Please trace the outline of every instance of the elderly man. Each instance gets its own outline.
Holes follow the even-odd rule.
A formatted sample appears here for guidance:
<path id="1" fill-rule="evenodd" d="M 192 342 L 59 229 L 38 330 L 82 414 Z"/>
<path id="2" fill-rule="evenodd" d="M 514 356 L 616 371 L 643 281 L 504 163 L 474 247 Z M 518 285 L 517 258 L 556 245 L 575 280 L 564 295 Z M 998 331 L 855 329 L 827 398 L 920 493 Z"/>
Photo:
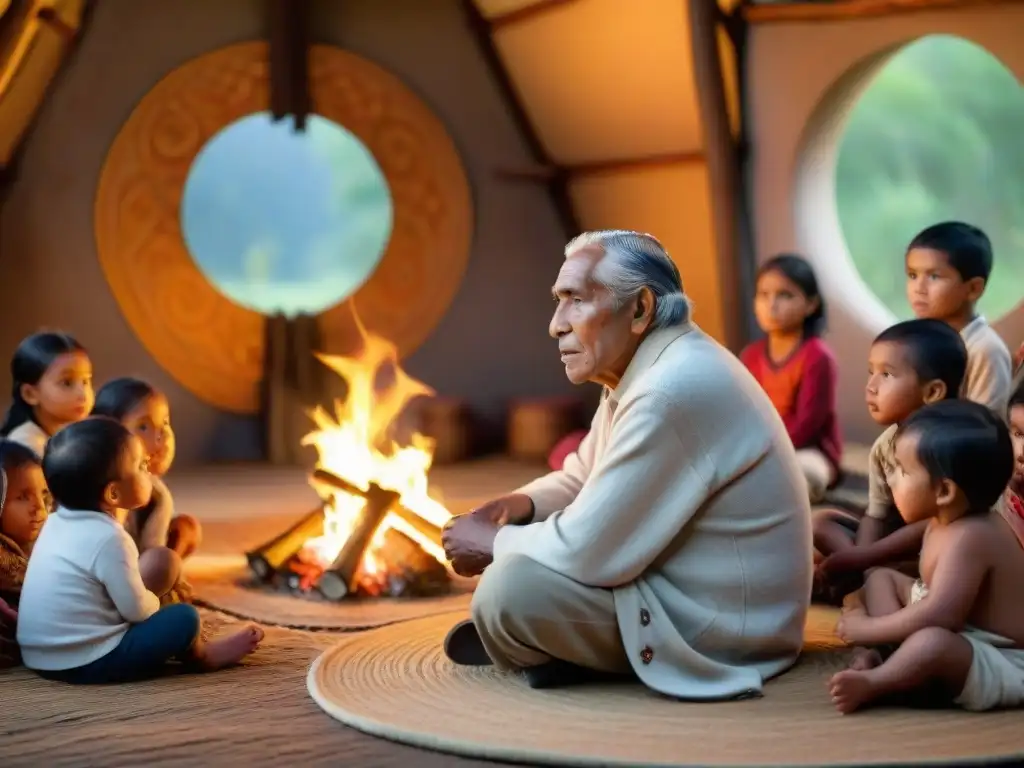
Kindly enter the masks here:
<path id="1" fill-rule="evenodd" d="M 456 572 L 482 575 L 472 601 L 472 619 L 455 627 L 445 641 L 446 653 L 458 664 L 494 664 L 501 670 L 521 670 L 534 688 L 567 683 L 598 673 L 635 673 L 647 686 L 666 695 L 691 700 L 718 700 L 759 694 L 764 681 L 793 665 L 800 651 L 812 580 L 810 512 L 804 483 L 791 442 L 772 404 L 740 361 L 692 324 L 677 268 L 656 238 L 633 231 L 588 232 L 569 242 L 553 292 L 557 304 L 550 326 L 570 382 L 599 382 L 605 389 L 588 437 L 562 468 L 449 523 L 443 544 Z"/>

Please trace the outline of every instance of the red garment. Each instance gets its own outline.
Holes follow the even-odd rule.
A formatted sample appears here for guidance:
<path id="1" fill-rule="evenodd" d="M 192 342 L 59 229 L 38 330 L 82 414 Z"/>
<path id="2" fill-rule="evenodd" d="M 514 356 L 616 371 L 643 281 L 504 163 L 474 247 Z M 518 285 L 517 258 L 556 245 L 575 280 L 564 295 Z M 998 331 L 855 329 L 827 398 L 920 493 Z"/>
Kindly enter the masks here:
<path id="1" fill-rule="evenodd" d="M 549 455 L 548 462 L 549 466 L 552 471 L 558 471 L 562 468 L 567 457 L 578 450 L 583 439 L 588 434 L 588 430 L 577 430 L 563 437 L 554 447 Z"/>
<path id="2" fill-rule="evenodd" d="M 750 344 L 741 352 L 740 359 L 765 390 L 783 420 L 795 448 L 818 448 L 835 468 L 838 480 L 842 450 L 842 442 L 837 413 L 837 364 L 833 353 L 821 339 L 812 336 L 804 342 L 784 360 L 777 363 L 770 359 L 766 339 Z"/>
<path id="3" fill-rule="evenodd" d="M 1013 492 L 1007 489 L 1006 496 L 1010 510 L 1014 512 L 1024 522 L 1024 500 Z"/>

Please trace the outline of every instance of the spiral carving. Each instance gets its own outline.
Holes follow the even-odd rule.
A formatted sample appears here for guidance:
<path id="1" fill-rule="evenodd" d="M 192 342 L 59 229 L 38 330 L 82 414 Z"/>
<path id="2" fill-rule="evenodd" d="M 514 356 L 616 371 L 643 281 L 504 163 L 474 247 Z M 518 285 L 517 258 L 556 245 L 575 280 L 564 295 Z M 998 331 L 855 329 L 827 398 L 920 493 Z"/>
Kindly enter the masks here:
<path id="1" fill-rule="evenodd" d="M 166 75 L 138 104 L 113 142 L 100 176 L 95 206 L 96 252 L 119 309 L 149 353 L 174 378 L 203 401 L 227 411 L 245 414 L 258 412 L 263 342 L 263 316 L 228 300 L 199 270 L 185 244 L 179 216 L 185 183 L 196 156 L 216 134 L 241 118 L 269 109 L 269 78 L 266 43 L 252 42 L 228 46 L 193 59 Z M 310 52 L 310 84 L 316 113 L 350 130 L 374 156 L 390 186 L 394 215 L 393 232 L 377 269 L 351 299 L 366 328 L 393 341 L 403 356 L 417 348 L 441 320 L 458 290 L 468 262 L 472 231 L 472 205 L 469 184 L 456 148 L 436 115 L 393 75 L 369 61 L 332 46 L 317 45 Z M 353 331 L 351 307 L 344 301 L 319 316 L 325 352 L 341 353 L 350 348 Z"/>

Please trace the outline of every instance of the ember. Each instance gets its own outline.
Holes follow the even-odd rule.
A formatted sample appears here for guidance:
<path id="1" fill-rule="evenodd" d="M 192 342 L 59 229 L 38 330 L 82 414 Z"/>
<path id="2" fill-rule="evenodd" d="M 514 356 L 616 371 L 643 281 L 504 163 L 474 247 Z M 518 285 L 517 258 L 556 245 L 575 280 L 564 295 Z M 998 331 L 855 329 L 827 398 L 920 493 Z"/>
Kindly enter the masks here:
<path id="1" fill-rule="evenodd" d="M 446 592 L 451 584 L 439 538 L 442 527 L 452 515 L 428 493 L 428 474 L 433 455 L 433 441 L 416 432 L 400 445 L 392 437 L 392 425 L 412 398 L 434 394 L 428 387 L 406 375 L 398 365 L 395 345 L 367 332 L 356 318 L 363 345 L 358 357 L 317 356 L 346 381 L 347 395 L 336 402 L 333 415 L 318 406 L 310 415 L 317 428 L 303 439 L 303 445 L 312 445 L 318 450 L 318 463 L 309 480 L 324 502 L 279 536 L 246 555 L 252 572 L 260 582 L 299 594 L 317 594 L 329 600 L 363 596 L 427 596 Z M 382 378 L 391 380 L 383 387 L 379 383 Z"/>

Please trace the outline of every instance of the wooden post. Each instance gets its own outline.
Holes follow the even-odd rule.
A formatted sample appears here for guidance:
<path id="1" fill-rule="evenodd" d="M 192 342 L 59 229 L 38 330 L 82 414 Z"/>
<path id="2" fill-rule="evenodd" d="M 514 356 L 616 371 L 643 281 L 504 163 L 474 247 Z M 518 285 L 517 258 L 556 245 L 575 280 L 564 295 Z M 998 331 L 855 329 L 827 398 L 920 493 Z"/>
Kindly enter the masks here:
<path id="1" fill-rule="evenodd" d="M 749 337 L 754 260 L 749 218 L 746 209 L 741 155 L 743 148 L 733 137 L 730 127 L 724 77 L 717 39 L 719 10 L 716 3 L 705 0 L 688 0 L 690 37 L 698 102 L 705 143 L 705 157 L 707 165 L 719 276 L 719 289 L 722 300 L 725 343 L 736 352 Z M 739 80 L 743 80 L 742 44 L 736 48 Z"/>
<path id="2" fill-rule="evenodd" d="M 274 120 L 280 120 L 292 115 L 296 131 L 303 131 L 311 109 L 311 100 L 309 87 L 308 52 L 310 41 L 309 18 L 309 0 L 268 0 L 268 31 L 270 79 L 270 107 Z"/>

